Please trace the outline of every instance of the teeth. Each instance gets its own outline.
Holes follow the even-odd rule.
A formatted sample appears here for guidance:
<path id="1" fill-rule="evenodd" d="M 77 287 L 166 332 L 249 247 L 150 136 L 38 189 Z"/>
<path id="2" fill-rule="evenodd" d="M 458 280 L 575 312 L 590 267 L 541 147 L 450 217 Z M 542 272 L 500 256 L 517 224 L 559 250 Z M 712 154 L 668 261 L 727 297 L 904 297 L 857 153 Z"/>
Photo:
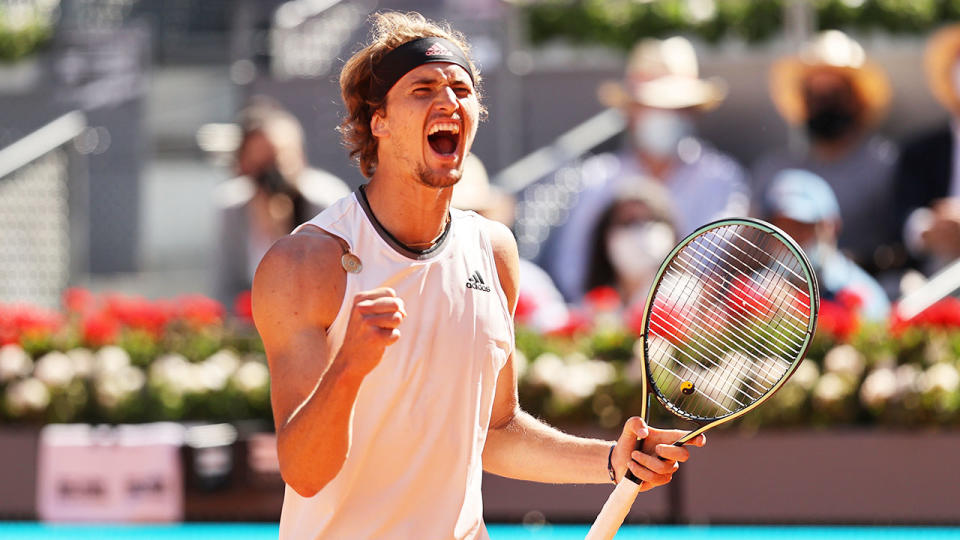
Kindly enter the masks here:
<path id="1" fill-rule="evenodd" d="M 429 131 L 428 136 L 436 133 L 442 131 L 447 131 L 453 134 L 459 134 L 459 124 L 451 122 L 447 122 L 445 123 L 440 123 L 433 125 Z"/>

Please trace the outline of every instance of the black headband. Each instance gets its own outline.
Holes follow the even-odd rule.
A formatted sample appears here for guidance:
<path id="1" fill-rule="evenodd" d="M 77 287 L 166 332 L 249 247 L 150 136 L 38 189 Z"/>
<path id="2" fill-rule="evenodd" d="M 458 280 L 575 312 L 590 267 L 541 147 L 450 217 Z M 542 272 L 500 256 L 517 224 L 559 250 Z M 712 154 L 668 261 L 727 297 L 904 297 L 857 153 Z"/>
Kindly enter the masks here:
<path id="1" fill-rule="evenodd" d="M 371 88 L 372 96 L 382 98 L 406 73 L 423 64 L 435 62 L 451 63 L 461 66 L 469 75 L 472 82 L 476 83 L 470 63 L 459 47 L 447 39 L 436 37 L 424 37 L 403 44 L 385 54 L 373 69 L 373 76 L 371 82 Z"/>

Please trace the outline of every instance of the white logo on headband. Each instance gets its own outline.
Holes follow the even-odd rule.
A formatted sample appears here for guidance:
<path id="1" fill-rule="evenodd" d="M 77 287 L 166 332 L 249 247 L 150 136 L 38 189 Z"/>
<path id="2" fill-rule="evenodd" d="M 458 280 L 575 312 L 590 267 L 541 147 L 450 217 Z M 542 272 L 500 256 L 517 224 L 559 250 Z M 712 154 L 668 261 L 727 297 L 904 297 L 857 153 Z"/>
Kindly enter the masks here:
<path id="1" fill-rule="evenodd" d="M 427 56 L 435 56 L 440 55 L 449 56 L 453 56 L 451 52 L 440 43 L 435 43 L 423 53 Z"/>

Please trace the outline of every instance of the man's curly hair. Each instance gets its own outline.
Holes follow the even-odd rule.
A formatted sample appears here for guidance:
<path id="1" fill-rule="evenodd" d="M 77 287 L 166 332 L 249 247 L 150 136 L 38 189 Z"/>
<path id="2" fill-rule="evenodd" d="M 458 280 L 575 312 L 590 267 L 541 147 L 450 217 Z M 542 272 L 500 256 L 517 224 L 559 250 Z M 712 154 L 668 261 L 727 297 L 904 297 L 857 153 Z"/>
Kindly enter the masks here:
<path id="1" fill-rule="evenodd" d="M 384 55 L 402 44 L 424 37 L 438 37 L 446 39 L 459 46 L 468 59 L 470 50 L 463 35 L 447 26 L 431 22 L 418 13 L 385 12 L 374 14 L 371 18 L 373 29 L 370 43 L 351 57 L 345 64 L 340 75 L 341 96 L 346 107 L 346 115 L 340 123 L 339 128 L 344 144 L 349 150 L 351 158 L 358 162 L 361 172 L 367 177 L 371 177 L 376 169 L 378 161 L 377 153 L 378 141 L 371 133 L 370 124 L 373 115 L 385 105 L 385 96 L 372 95 L 372 69 Z M 469 60 L 475 79 L 475 91 L 480 99 L 480 74 L 473 61 Z M 486 113 L 481 102 L 481 117 Z"/>

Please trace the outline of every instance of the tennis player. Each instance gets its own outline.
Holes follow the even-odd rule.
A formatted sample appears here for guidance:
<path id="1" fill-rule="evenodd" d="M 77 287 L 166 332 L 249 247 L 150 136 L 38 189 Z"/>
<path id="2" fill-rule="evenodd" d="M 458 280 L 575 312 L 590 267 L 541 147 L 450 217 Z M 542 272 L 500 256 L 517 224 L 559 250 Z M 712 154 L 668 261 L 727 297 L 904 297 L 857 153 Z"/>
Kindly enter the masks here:
<path id="1" fill-rule="evenodd" d="M 340 128 L 346 144 L 370 182 L 276 243 L 261 262 L 253 284 L 254 317 L 269 358 L 281 473 L 287 485 L 280 526 L 281 539 L 334 538 L 488 538 L 482 517 L 481 480 L 483 470 L 509 477 L 549 483 L 601 483 L 619 480 L 629 467 L 647 489 L 665 484 L 689 454 L 687 449 L 670 445 L 682 432 L 649 428 L 637 417 L 627 421 L 618 442 L 571 437 L 544 424 L 519 409 L 512 315 L 517 302 L 518 252 L 509 229 L 471 213 L 450 209 L 449 203 L 484 111 L 478 90 L 480 78 L 461 35 L 414 14 L 376 14 L 372 42 L 347 61 L 339 78 L 347 114 Z M 643 453 L 632 450 L 637 437 L 647 438 Z"/>

